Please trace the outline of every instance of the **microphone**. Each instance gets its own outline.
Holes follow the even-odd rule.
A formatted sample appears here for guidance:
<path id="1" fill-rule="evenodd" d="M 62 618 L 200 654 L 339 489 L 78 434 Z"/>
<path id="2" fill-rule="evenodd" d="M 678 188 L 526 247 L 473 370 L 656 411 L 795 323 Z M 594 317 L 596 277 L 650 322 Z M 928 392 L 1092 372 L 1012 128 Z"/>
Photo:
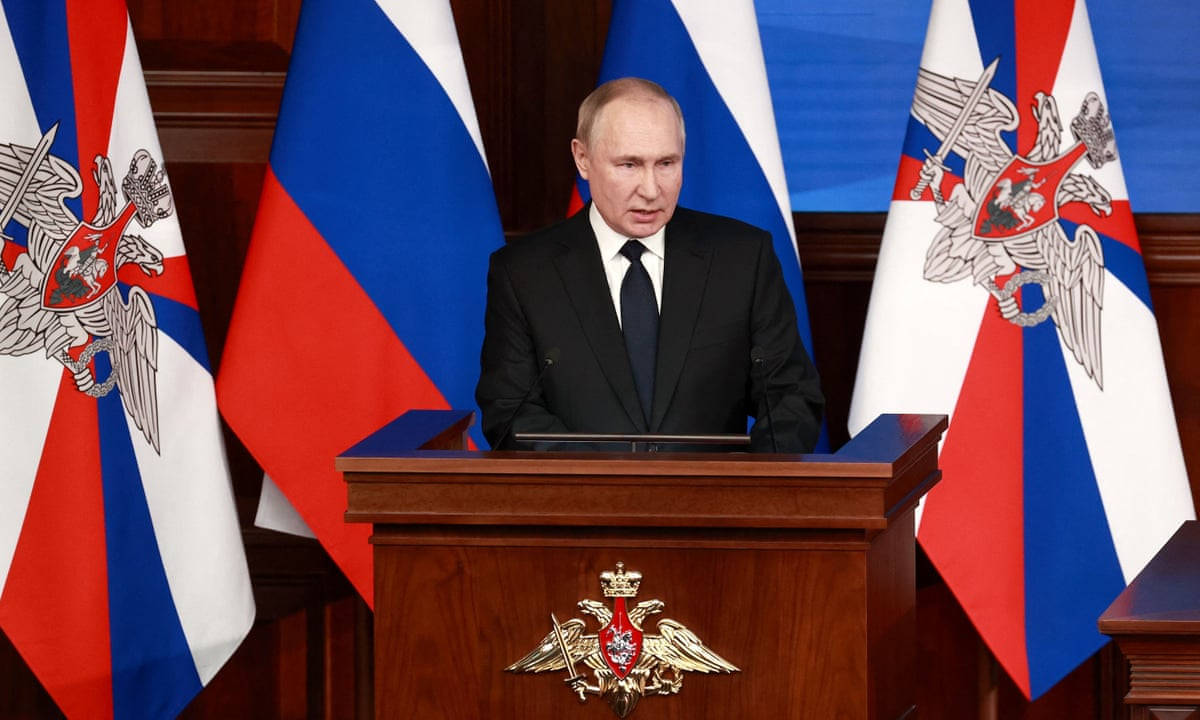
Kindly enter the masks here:
<path id="1" fill-rule="evenodd" d="M 761 346 L 754 346 L 750 352 L 752 364 L 759 375 L 762 383 L 765 403 L 766 407 L 766 413 L 772 448 L 773 453 L 778 453 L 775 424 L 774 426 L 771 414 L 771 406 L 769 390 L 767 383 L 771 376 L 763 376 L 764 370 L 764 354 Z"/>
<path id="2" fill-rule="evenodd" d="M 560 355 L 559 347 L 552 347 L 546 351 L 542 359 L 541 368 L 508 420 L 503 432 L 495 445 L 495 449 L 501 448 L 511 432 L 514 422 L 549 368 L 558 362 Z"/>

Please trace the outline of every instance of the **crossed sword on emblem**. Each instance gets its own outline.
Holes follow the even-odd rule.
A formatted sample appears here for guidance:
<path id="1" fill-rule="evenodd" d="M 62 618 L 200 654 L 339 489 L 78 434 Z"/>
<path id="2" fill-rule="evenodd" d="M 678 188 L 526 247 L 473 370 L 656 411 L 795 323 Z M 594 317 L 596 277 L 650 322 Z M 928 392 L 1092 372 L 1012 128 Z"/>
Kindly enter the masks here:
<path id="1" fill-rule="evenodd" d="M 18 205 L 28 191 L 38 169 L 48 156 L 59 126 L 56 121 L 45 133 L 34 148 L 14 187 L 12 192 L 0 213 L 0 283 L 7 279 L 10 271 L 3 258 L 4 247 L 14 239 L 3 231 L 15 215 Z M 76 375 L 88 371 L 88 363 L 96 353 L 103 351 L 111 352 L 115 347 L 115 343 L 109 338 L 94 339 L 83 351 L 78 361 L 71 359 L 65 350 L 61 350 L 55 357 Z M 105 382 L 93 384 L 83 391 L 91 397 L 102 397 L 108 394 L 116 382 L 115 372 Z"/>
<path id="2" fill-rule="evenodd" d="M 560 624 L 555 615 L 550 614 L 557 643 L 570 676 L 563 681 L 574 689 L 581 703 L 586 703 L 587 699 L 585 688 L 578 681 L 584 677 L 576 671 L 574 662 L 571 658 Z"/>
<path id="3" fill-rule="evenodd" d="M 0 279 L 9 275 L 9 270 L 3 259 L 3 247 L 14 239 L 3 232 L 8 223 L 15 215 L 17 207 L 27 191 L 38 169 L 47 156 L 57 133 L 58 123 L 54 123 L 46 132 L 32 151 L 29 161 L 23 169 L 8 200 L 0 213 Z"/>
<path id="4" fill-rule="evenodd" d="M 985 287 L 1000 303 L 1003 316 L 1011 322 L 1022 327 L 1030 327 L 1041 323 L 1051 314 L 1057 299 L 1049 296 L 1039 309 L 1031 313 L 1022 312 L 1013 298 L 1018 288 L 1026 284 L 1035 283 L 1044 286 L 1051 282 L 1051 276 L 1044 271 L 1024 270 L 1010 277 L 1002 289 L 991 279 Z M 925 148 L 924 153 L 927 159 L 945 172 L 950 171 L 944 161 L 967 124 L 974 110 L 988 89 L 997 69 L 999 61 L 998 56 L 984 69 L 954 122 L 936 152 L 932 154 Z M 922 173 L 920 180 L 910 191 L 909 198 L 915 201 L 920 199 L 926 188 L 929 188 L 936 202 L 940 204 L 945 201 L 940 188 L 935 185 L 931 187 L 930 176 Z"/>

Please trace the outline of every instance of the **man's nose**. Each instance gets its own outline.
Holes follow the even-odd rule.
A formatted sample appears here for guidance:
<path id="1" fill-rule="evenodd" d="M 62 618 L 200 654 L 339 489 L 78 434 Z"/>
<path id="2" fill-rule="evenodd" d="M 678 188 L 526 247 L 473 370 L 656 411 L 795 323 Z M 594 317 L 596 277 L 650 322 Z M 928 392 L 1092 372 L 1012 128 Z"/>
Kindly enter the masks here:
<path id="1" fill-rule="evenodd" d="M 647 167 L 642 170 L 638 187 L 638 194 L 642 197 L 648 199 L 654 199 L 659 195 L 660 189 L 659 183 L 653 167 Z"/>

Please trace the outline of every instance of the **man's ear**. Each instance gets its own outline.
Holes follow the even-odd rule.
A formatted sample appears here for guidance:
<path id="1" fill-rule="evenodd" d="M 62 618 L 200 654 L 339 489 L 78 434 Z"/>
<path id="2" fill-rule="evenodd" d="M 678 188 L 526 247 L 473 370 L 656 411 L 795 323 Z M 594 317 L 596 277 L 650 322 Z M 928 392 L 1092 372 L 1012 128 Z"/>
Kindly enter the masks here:
<path id="1" fill-rule="evenodd" d="M 590 167 L 590 159 L 587 152 L 587 148 L 581 140 L 574 138 L 571 142 L 571 150 L 577 170 L 581 178 L 587 180 Z"/>

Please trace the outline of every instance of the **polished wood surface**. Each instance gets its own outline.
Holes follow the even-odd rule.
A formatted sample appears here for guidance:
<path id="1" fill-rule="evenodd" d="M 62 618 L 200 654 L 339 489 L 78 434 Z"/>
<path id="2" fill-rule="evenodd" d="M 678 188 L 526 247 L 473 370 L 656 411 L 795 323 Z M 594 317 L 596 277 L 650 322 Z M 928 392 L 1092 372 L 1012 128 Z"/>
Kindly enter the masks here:
<path id="1" fill-rule="evenodd" d="M 909 717 L 915 705 L 915 567 L 913 523 L 914 502 L 937 481 L 936 446 L 946 426 L 945 416 L 883 416 L 836 455 L 789 455 L 405 451 L 414 444 L 397 431 L 404 418 L 379 432 L 400 448 L 392 453 L 374 436 L 336 460 L 348 483 L 347 521 L 374 523 L 376 638 L 376 709 L 378 717 L 596 717 L 605 707 L 582 710 L 557 677 L 507 674 L 501 670 L 537 645 L 548 630 L 547 613 L 570 617 L 577 600 L 599 597 L 598 574 L 620 562 L 644 574 L 641 597 L 664 600 L 666 616 L 682 622 L 743 671 L 730 677 L 689 674 L 679 696 L 643 698 L 635 712 L 639 718 L 735 717 L 885 719 Z"/>
<path id="2" fill-rule="evenodd" d="M 1130 720 L 1162 720 L 1200 717 L 1200 522 L 1192 521 L 1183 524 L 1163 548 L 1099 618 L 1098 624 L 1100 631 L 1114 638 L 1129 663 L 1129 690 L 1124 699 L 1130 710 Z"/>

